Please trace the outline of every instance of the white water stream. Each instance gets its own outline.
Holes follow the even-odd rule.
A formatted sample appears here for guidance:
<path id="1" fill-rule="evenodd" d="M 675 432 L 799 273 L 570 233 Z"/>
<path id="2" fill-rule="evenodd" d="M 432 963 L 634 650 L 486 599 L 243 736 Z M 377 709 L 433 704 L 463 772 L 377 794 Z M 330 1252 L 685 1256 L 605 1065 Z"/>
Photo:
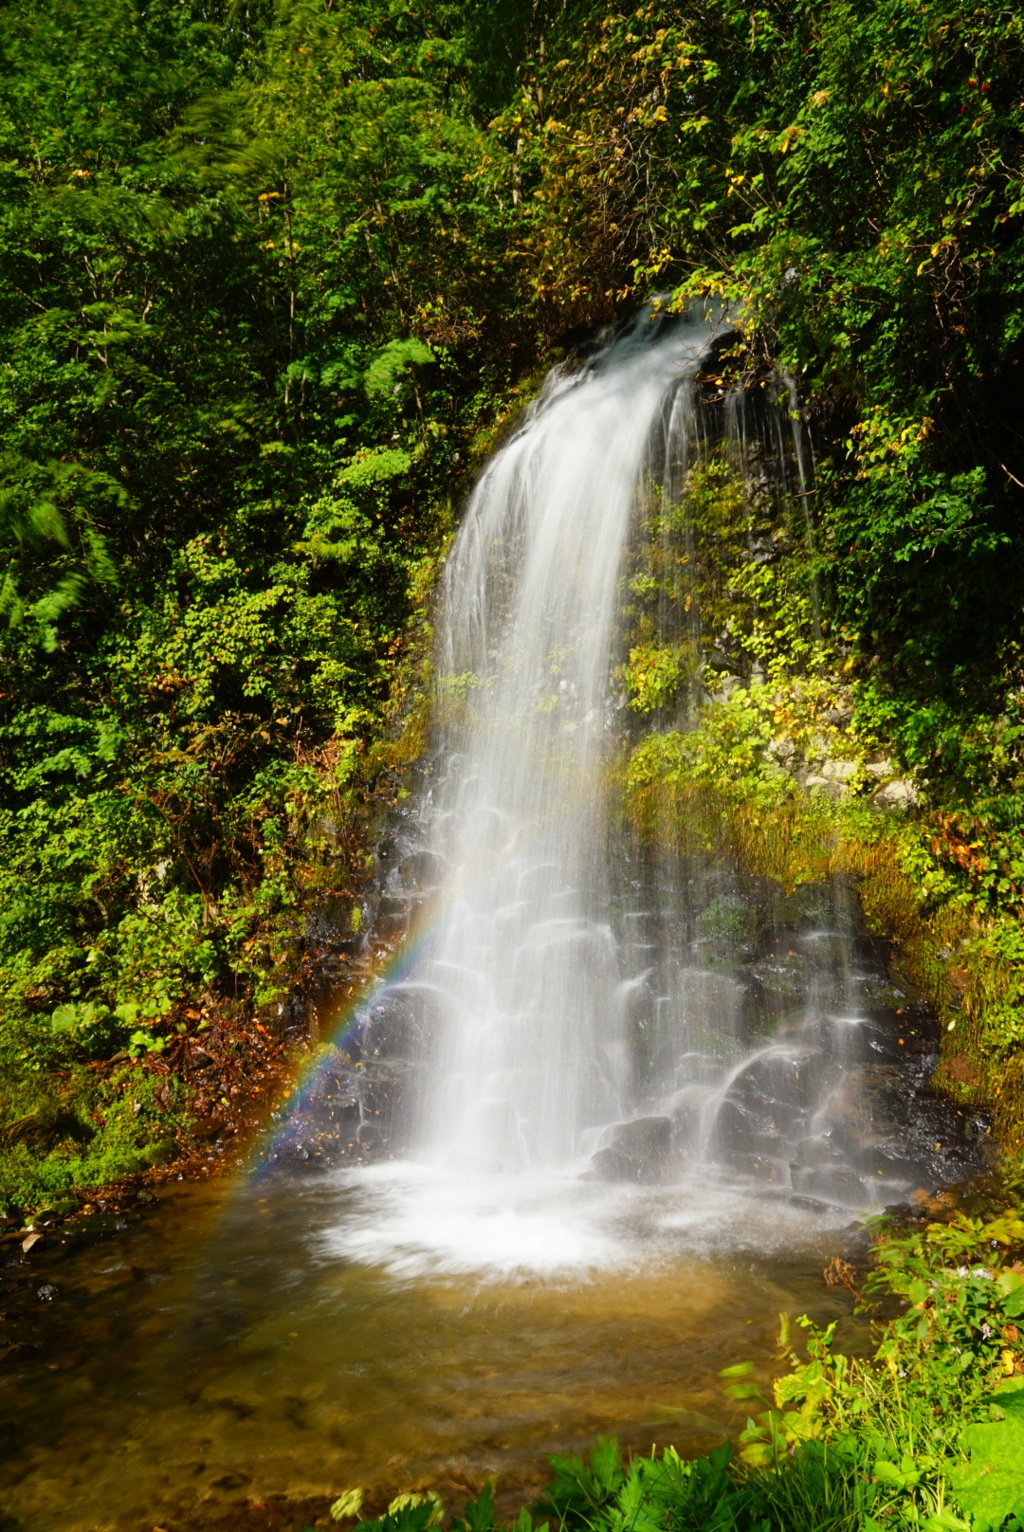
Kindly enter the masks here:
<path id="1" fill-rule="evenodd" d="M 604 776 L 616 738 L 610 708 L 618 580 L 654 426 L 709 346 L 713 326 L 694 320 L 654 344 L 632 331 L 584 376 L 553 381 L 526 429 L 495 458 L 477 488 L 445 573 L 442 671 L 449 688 L 466 685 L 466 716 L 435 811 L 434 849 L 444 862 L 447 921 L 420 978 L 441 1000 L 415 1146 L 430 1156 L 457 1156 L 472 1171 L 564 1165 L 579 1154 L 587 1131 L 622 1115 L 631 1081 L 625 1021 L 627 991 L 610 925 Z"/>

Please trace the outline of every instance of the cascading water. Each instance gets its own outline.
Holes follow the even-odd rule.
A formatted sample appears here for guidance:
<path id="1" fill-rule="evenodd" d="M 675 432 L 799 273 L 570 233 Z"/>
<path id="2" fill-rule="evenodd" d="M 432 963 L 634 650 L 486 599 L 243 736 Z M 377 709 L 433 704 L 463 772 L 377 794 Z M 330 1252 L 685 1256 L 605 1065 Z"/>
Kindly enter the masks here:
<path id="1" fill-rule="evenodd" d="M 441 609 L 439 733 L 430 785 L 406 818 L 383 882 L 392 910 L 418 905 L 426 936 L 406 973 L 373 992 L 363 1009 L 361 1080 L 350 1090 L 372 1139 L 381 1111 L 374 1068 L 397 1070 L 402 1106 L 391 1105 L 390 1162 L 359 1171 L 364 1210 L 336 1232 L 344 1254 L 416 1269 L 423 1251 L 450 1268 L 531 1266 L 552 1269 L 599 1263 L 673 1231 L 763 1243 L 796 1238 L 794 1217 L 841 1218 L 963 1173 L 970 1160 L 950 1107 L 925 1090 L 935 1042 L 925 1011 L 891 985 L 885 951 L 862 935 L 855 891 L 840 882 L 793 893 L 695 858 L 654 859 L 609 826 L 608 771 L 628 731 L 618 668 L 624 658 L 623 614 L 641 505 L 660 504 L 665 526 L 684 504 L 687 476 L 717 430 L 751 483 L 770 457 L 805 511 L 809 489 L 805 445 L 787 407 L 752 422 L 746 397 L 734 393 L 712 430 L 694 380 L 730 327 L 722 310 L 711 309 L 670 324 L 646 314 L 578 374 L 554 374 L 524 427 L 495 457 L 478 484 L 446 568 Z M 656 621 L 707 655 L 727 637 L 704 632 L 692 591 L 692 532 L 685 514 L 678 557 L 663 555 L 682 583 Z M 681 690 L 677 726 L 705 695 L 697 666 Z"/>
<path id="2" fill-rule="evenodd" d="M 588 375 L 553 380 L 527 428 L 493 461 L 476 490 L 445 575 L 442 664 L 449 688 L 465 684 L 465 723 L 455 731 L 449 768 L 435 802 L 433 847 L 443 866 L 447 921 L 418 978 L 436 999 L 436 1016 L 414 1145 L 430 1155 L 456 1155 L 476 1169 L 565 1164 L 579 1154 L 586 1130 L 613 1120 L 624 1111 L 630 1082 L 623 981 L 609 918 L 605 776 L 614 738 L 610 708 L 619 574 L 653 428 L 682 379 L 694 373 L 714 334 L 714 320 L 678 325 L 654 344 L 630 331 Z"/>

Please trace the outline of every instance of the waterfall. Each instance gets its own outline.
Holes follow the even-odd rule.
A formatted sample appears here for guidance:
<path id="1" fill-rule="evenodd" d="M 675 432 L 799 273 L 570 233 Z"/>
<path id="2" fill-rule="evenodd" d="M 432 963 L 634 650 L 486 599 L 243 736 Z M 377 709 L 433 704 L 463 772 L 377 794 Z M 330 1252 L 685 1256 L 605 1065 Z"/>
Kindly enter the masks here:
<path id="1" fill-rule="evenodd" d="M 444 747 L 450 764 L 434 805 L 433 849 L 443 863 L 448 920 L 419 977 L 440 998 L 414 1143 L 426 1153 L 453 1153 L 474 1166 L 560 1165 L 579 1153 L 587 1130 L 622 1115 L 630 1083 L 624 988 L 609 918 L 605 778 L 616 735 L 612 692 L 620 570 L 655 428 L 668 412 L 672 448 L 685 433 L 686 413 L 675 406 L 722 322 L 716 313 L 673 326 L 652 342 L 646 317 L 582 375 L 553 378 L 526 426 L 494 459 L 475 491 L 446 570 L 443 595 L 442 687 L 463 689 L 463 718 L 450 728 Z"/>
<path id="2" fill-rule="evenodd" d="M 729 334 L 728 316 L 711 306 L 671 322 L 647 312 L 577 372 L 555 370 L 521 427 L 482 473 L 447 561 L 439 610 L 437 727 L 425 783 L 380 851 L 379 932 L 387 922 L 414 936 L 400 972 L 380 982 L 363 1005 L 352 1059 L 320 1086 L 332 1121 L 358 1119 L 357 1152 L 377 1161 L 344 1180 L 362 1200 L 336 1233 L 339 1252 L 406 1272 L 432 1260 L 449 1269 L 577 1268 L 621 1258 L 643 1224 L 647 1240 L 714 1238 L 766 1248 L 798 1239 L 799 1218 L 840 1221 L 963 1174 L 978 1163 L 962 1113 L 927 1089 L 939 1042 L 934 1017 L 889 976 L 887 949 L 865 936 L 855 889 L 841 880 L 785 891 L 708 858 L 651 854 L 615 825 L 610 794 L 614 763 L 637 730 L 622 683 L 635 590 L 659 592 L 644 620 L 663 651 L 692 655 L 654 726 L 686 728 L 709 699 L 704 664 L 732 664 L 698 599 L 687 484 L 692 470 L 715 452 L 730 454 L 740 474 L 722 493 L 783 496 L 811 551 L 808 457 L 791 379 L 777 379 L 779 402 L 760 409 L 740 390 L 717 393 L 717 418 L 700 402 L 715 349 Z M 636 550 L 642 543 L 663 578 L 647 578 Z M 753 534 L 744 558 L 774 557 Z"/>

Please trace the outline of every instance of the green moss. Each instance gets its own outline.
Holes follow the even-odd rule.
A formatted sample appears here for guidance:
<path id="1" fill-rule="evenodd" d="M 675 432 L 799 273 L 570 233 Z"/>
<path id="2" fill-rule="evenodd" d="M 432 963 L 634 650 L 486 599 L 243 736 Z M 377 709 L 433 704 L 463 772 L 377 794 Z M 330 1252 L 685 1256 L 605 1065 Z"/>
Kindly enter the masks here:
<path id="1" fill-rule="evenodd" d="M 53 1075 L 39 1071 L 21 1076 L 12 1091 L 10 1079 L 4 1097 L 6 1122 L 0 1136 L 0 1205 L 25 1214 L 41 1207 L 66 1208 L 70 1194 L 170 1162 L 179 1151 L 176 1137 L 188 1124 L 189 1091 L 171 1075 L 151 1073 L 141 1061 L 114 1065 L 101 1072 L 82 1066 Z"/>
<path id="2" fill-rule="evenodd" d="M 707 940 L 718 941 L 737 946 L 749 946 L 756 936 L 757 914 L 746 901 L 720 894 L 696 918 L 695 926 L 698 937 Z"/>

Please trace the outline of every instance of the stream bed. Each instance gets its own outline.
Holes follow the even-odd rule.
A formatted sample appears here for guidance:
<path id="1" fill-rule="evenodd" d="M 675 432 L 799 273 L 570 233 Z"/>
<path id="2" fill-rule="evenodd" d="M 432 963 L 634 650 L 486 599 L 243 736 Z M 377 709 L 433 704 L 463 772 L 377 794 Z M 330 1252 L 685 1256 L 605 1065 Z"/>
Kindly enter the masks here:
<path id="1" fill-rule="evenodd" d="M 846 1290 L 826 1287 L 821 1272 L 829 1256 L 850 1248 L 853 1233 L 751 1207 L 751 1249 L 731 1252 L 696 1239 L 672 1189 L 617 1189 L 619 1223 L 635 1230 L 637 1259 L 606 1253 L 606 1264 L 558 1274 L 493 1268 L 488 1274 L 374 1264 L 372 1250 L 346 1260 L 337 1230 L 359 1227 L 358 1201 L 368 1193 L 353 1177 L 169 1185 L 141 1220 L 118 1232 L 62 1243 L 52 1237 L 4 1269 L 8 1346 L 0 1376 L 0 1526 L 7 1532 L 143 1532 L 307 1526 L 345 1489 L 361 1484 L 375 1509 L 401 1491 L 432 1486 L 454 1506 L 494 1474 L 505 1510 L 529 1500 L 544 1477 L 547 1453 L 588 1448 L 598 1433 L 614 1434 L 636 1450 L 672 1442 L 685 1452 L 707 1450 L 741 1422 L 719 1379 L 720 1368 L 748 1359 L 768 1378 L 782 1310 L 842 1321 L 844 1343 L 862 1348 L 867 1337 Z M 772 1226 L 769 1254 L 754 1252 Z M 612 1196 L 607 1189 L 583 1188 L 584 1196 Z"/>

